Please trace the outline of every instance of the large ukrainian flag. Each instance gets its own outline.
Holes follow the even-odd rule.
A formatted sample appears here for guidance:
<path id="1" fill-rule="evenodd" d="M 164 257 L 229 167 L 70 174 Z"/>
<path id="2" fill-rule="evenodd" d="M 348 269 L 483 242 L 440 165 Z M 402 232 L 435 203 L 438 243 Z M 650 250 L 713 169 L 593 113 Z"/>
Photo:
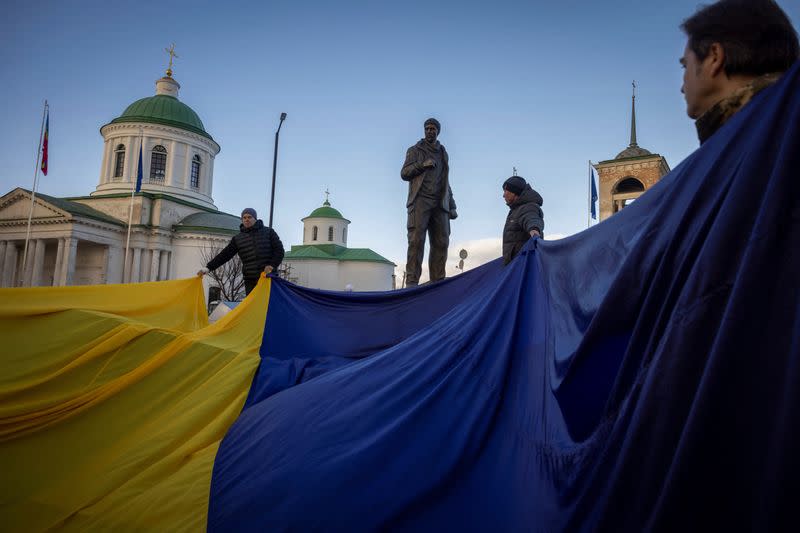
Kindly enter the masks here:
<path id="1" fill-rule="evenodd" d="M 797 521 L 795 487 L 800 476 L 800 281 L 800 62 L 773 87 L 763 91 L 700 148 L 628 208 L 586 231 L 559 241 L 532 240 L 506 268 L 496 261 L 429 286 L 383 293 L 338 293 L 302 288 L 278 279 L 264 279 L 244 302 L 217 324 L 207 327 L 199 279 L 121 286 L 0 290 L 0 530 L 153 531 L 590 531 L 779 530 Z"/>

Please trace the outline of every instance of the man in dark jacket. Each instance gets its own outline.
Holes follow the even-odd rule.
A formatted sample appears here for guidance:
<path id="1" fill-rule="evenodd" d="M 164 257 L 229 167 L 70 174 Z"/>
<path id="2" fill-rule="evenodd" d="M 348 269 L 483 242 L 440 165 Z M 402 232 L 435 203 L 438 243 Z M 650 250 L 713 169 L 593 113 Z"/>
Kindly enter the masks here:
<path id="1" fill-rule="evenodd" d="M 257 219 L 256 211 L 251 208 L 247 208 L 242 211 L 240 233 L 234 236 L 228 245 L 209 262 L 206 267 L 197 273 L 200 277 L 224 264 L 238 254 L 242 262 L 242 270 L 245 286 L 246 294 L 250 293 L 257 283 L 262 271 L 269 274 L 280 265 L 284 256 L 284 247 L 276 232 L 271 228 L 265 227 L 262 221 Z"/>
<path id="2" fill-rule="evenodd" d="M 449 181 L 449 158 L 446 149 L 437 139 L 441 129 L 440 123 L 433 117 L 424 122 L 425 137 L 407 150 L 405 161 L 401 171 L 401 178 L 409 183 L 407 206 L 408 217 L 407 221 L 408 245 L 406 268 L 406 286 L 414 286 L 418 284 L 424 252 L 426 234 L 430 236 L 429 266 L 430 280 L 437 281 L 445 278 L 445 263 L 449 244 L 450 220 L 457 217 L 456 205 L 454 201 Z"/>
<path id="3" fill-rule="evenodd" d="M 503 197 L 510 210 L 507 217 L 503 233 L 503 243 L 502 247 L 504 264 L 508 264 L 519 252 L 527 240 L 533 237 L 542 237 L 544 227 L 543 212 L 541 208 L 543 200 L 540 194 L 536 191 L 520 176 L 512 176 L 503 183 Z"/>

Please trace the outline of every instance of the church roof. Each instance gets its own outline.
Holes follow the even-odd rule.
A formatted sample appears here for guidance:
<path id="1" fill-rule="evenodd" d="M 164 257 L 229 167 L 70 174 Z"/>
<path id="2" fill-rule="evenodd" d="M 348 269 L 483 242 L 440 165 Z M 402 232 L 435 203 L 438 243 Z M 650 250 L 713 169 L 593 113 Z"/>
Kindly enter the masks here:
<path id="1" fill-rule="evenodd" d="M 364 248 L 347 248 L 339 245 L 331 244 L 323 245 L 296 245 L 292 246 L 291 250 L 285 254 L 285 259 L 292 260 L 316 259 L 327 260 L 386 263 L 394 265 L 394 263 L 370 249 Z"/>
<path id="2" fill-rule="evenodd" d="M 328 218 L 346 220 L 339 211 L 334 208 L 330 207 L 330 202 L 326 199 L 322 206 L 314 210 L 306 217 L 301 220 L 305 220 L 308 218 Z"/>
<path id="3" fill-rule="evenodd" d="M 63 198 L 54 197 L 37 192 L 36 197 L 51 204 L 56 207 L 73 215 L 85 217 L 121 226 L 126 224 L 121 221 L 86 205 Z M 30 191 L 25 191 L 30 195 Z"/>
<path id="4" fill-rule="evenodd" d="M 241 220 L 236 216 L 221 212 L 200 212 L 188 215 L 177 223 L 174 227 L 175 231 L 201 231 L 219 233 L 234 234 L 240 231 Z"/>
<path id="5" fill-rule="evenodd" d="M 175 97 L 162 94 L 152 96 L 140 99 L 129 105 L 121 115 L 110 122 L 113 123 L 138 122 L 154 123 L 171 126 L 190 131 L 213 140 L 210 134 L 205 131 L 203 123 L 195 111 Z"/>
<path id="6" fill-rule="evenodd" d="M 653 154 L 649 151 L 636 145 L 630 145 L 618 154 L 614 159 L 620 159 L 650 155 Z"/>

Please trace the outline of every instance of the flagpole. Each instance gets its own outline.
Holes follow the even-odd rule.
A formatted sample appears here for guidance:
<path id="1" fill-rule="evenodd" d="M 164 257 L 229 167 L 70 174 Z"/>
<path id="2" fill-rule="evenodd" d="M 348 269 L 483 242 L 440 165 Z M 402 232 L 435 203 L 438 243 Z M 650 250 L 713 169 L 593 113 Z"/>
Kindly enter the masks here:
<path id="1" fill-rule="evenodd" d="M 588 160 L 589 169 L 590 169 L 589 179 L 587 185 L 588 210 L 587 211 L 587 228 L 591 226 L 591 212 L 592 204 L 591 185 L 592 178 L 591 165 L 591 160 Z"/>
<path id="2" fill-rule="evenodd" d="M 138 181 L 138 174 L 140 170 L 138 166 L 142 160 L 137 160 L 137 174 L 135 178 L 132 175 L 132 190 L 129 207 L 129 214 L 127 235 L 123 268 L 123 277 L 127 269 L 128 273 L 128 277 L 129 279 L 133 269 L 128 267 L 128 260 L 131 231 L 132 221 L 132 217 L 134 198 Z M 140 156 L 143 149 L 143 133 L 140 128 Z"/>
<path id="3" fill-rule="evenodd" d="M 27 225 L 27 229 L 20 275 L 19 285 L 22 286 L 24 283 L 27 254 L 31 230 L 32 216 L 34 210 L 36 189 L 38 183 L 39 165 L 42 147 L 42 137 L 44 129 L 45 118 L 49 107 L 47 100 L 45 100 L 42 121 L 40 129 L 39 144 L 37 152 L 34 178 L 31 197 L 31 201 Z"/>

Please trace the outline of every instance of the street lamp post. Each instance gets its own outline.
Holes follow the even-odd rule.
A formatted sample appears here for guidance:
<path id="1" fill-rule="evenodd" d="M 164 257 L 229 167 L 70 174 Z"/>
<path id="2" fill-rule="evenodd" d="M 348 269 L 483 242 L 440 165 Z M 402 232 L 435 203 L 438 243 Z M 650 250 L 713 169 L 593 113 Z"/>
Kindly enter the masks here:
<path id="1" fill-rule="evenodd" d="M 269 218 L 269 227 L 273 228 L 273 217 L 274 203 L 276 179 L 277 154 L 278 150 L 279 133 L 283 122 L 286 118 L 287 114 L 284 111 L 280 116 L 280 122 L 275 134 L 275 138 L 274 155 L 273 164 L 272 185 Z"/>

